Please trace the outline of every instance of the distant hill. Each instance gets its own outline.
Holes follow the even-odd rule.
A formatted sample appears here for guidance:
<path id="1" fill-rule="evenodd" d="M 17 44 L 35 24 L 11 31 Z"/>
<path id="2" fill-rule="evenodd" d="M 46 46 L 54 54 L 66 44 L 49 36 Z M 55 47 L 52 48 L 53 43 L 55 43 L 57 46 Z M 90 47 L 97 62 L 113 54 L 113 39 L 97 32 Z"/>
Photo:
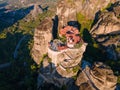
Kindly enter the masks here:
<path id="1" fill-rule="evenodd" d="M 17 22 L 17 21 L 22 19 L 30 13 L 34 18 L 36 17 L 38 13 L 43 13 L 41 12 L 47 10 L 45 9 L 49 10 L 47 9 L 50 8 L 48 9 L 53 8 L 58 0 L 0 0 L 0 28 L 1 26 L 0 31 L 1 31 L 5 28 L 6 28 L 12 25 Z M 38 6 L 36 7 L 34 9 L 34 6 Z"/>
<path id="2" fill-rule="evenodd" d="M 29 5 L 37 3 L 38 4 L 51 4 L 52 2 L 52 4 L 57 2 L 59 0 L 0 0 L 0 4 L 7 3 L 12 6 L 17 7 L 29 6 Z"/>

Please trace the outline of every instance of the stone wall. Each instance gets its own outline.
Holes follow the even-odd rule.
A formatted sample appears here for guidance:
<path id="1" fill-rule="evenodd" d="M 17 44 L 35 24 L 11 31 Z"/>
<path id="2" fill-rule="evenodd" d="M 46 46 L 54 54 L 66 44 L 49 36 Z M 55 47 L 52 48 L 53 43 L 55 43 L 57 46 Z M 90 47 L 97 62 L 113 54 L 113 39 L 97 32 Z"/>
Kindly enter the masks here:
<path id="1" fill-rule="evenodd" d="M 52 60 L 52 63 L 53 65 L 56 69 L 59 74 L 64 77 L 71 77 L 77 74 L 77 72 L 73 72 L 73 70 L 72 69 L 78 65 L 81 61 L 83 56 L 84 51 L 85 52 L 87 44 L 86 43 L 82 43 L 84 44 L 79 48 L 75 49 L 70 49 L 70 48 L 60 51 L 54 51 L 49 48 L 48 49 L 48 54 L 49 58 L 53 59 Z M 72 72 L 69 72 L 68 73 L 67 69 L 70 69 L 68 70 Z"/>

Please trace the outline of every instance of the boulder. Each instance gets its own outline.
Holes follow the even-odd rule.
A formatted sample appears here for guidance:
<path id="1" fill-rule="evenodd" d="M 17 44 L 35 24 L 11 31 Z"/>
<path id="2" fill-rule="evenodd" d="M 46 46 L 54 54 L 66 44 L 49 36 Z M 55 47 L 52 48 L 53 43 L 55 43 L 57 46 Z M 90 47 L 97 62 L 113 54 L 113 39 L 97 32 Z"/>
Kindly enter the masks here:
<path id="1" fill-rule="evenodd" d="M 87 89 L 92 90 L 115 90 L 117 82 L 117 77 L 114 75 L 112 70 L 107 66 L 100 62 L 95 62 L 97 63 L 94 63 L 93 67 L 89 68 L 91 67 L 86 66 L 86 68 L 82 70 L 82 71 L 78 76 L 76 82 L 76 86 L 77 84 L 80 88 L 80 90 L 89 90 Z"/>

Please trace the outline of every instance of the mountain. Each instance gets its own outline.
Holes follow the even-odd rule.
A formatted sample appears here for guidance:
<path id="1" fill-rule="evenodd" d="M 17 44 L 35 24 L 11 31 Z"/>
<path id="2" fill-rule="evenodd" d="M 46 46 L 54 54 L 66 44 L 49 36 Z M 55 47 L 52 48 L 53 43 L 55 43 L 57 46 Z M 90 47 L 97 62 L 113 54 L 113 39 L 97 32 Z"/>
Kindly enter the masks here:
<path id="1" fill-rule="evenodd" d="M 40 65 L 38 80 L 38 86 L 39 90 L 46 87 L 47 85 L 52 84 L 60 88 L 64 87 L 68 90 L 78 90 L 77 85 L 79 86 L 79 89 L 88 90 L 86 89 L 91 88 L 91 90 L 96 90 L 96 88 L 102 90 L 109 89 L 114 90 L 117 86 L 116 87 L 117 81 L 117 77 L 114 75 L 112 70 L 116 70 L 114 72 L 119 78 L 119 69 L 115 65 L 119 66 L 119 64 L 115 64 L 120 61 L 119 60 L 119 26 L 119 1 L 113 0 L 106 1 L 106 0 L 97 1 L 91 0 L 81 0 L 83 1 L 77 0 L 62 0 L 57 3 L 57 4 L 55 13 L 51 16 L 50 17 L 43 20 L 43 23 L 40 24 L 38 28 L 35 29 L 34 38 L 34 42 L 32 50 L 32 56 L 35 62 Z M 80 36 L 83 43 L 77 44 L 75 46 L 78 45 L 76 49 L 72 43 L 71 47 L 70 45 L 69 47 L 69 34 L 70 34 L 74 35 L 74 31 L 69 27 L 76 28 L 77 28 L 79 32 L 78 36 Z M 88 61 L 93 67 L 94 68 L 90 67 L 83 69 L 82 66 L 84 61 Z M 118 42 L 116 48 L 112 47 L 113 52 L 108 46 L 114 43 L 114 41 Z M 102 86 L 104 87 L 98 87 L 103 84 L 101 82 L 108 83 L 112 84 L 107 86 L 109 87 Z M 95 62 L 104 62 L 100 66 L 96 64 L 96 65 L 92 64 Z M 76 34 L 75 38 L 70 38 L 71 42 L 75 42 L 77 36 Z M 106 64 L 112 67 L 108 69 L 107 66 L 103 68 L 104 64 Z M 105 80 L 101 78 L 101 81 L 98 81 L 99 77 L 106 78 Z M 59 44 L 61 49 L 61 45 L 63 45 L 62 50 L 60 49 L 59 51 Z M 100 27 L 105 27 L 105 31 L 103 28 Z M 46 33 L 48 33 L 49 37 L 48 37 Z M 61 33 L 65 35 L 63 37 Z M 113 37 L 108 39 L 107 37 Z M 118 58 L 113 58 L 113 57 L 117 57 Z M 67 47 L 64 45 L 68 45 Z M 117 48 L 117 52 L 115 51 Z M 76 84 L 75 86 L 75 82 L 76 80 Z M 54 90 L 54 87 L 52 87 L 53 89 Z M 65 31 L 68 30 L 68 32 Z"/>
<path id="2" fill-rule="evenodd" d="M 98 90 L 96 89 L 104 90 L 108 89 L 113 90 L 119 90 L 120 84 L 120 37 L 119 29 L 120 24 L 119 15 L 120 15 L 119 11 L 120 1 L 118 0 L 103 0 L 99 1 L 93 0 L 4 0 L 0 0 L 0 90 L 7 90 L 11 89 L 20 90 L 44 90 L 48 89 L 53 90 L 80 90 L 78 89 L 85 90 Z"/>
<path id="3" fill-rule="evenodd" d="M 107 54 L 108 52 L 108 56 L 111 60 L 112 59 L 116 60 L 120 58 L 119 56 L 120 52 L 119 48 L 120 38 L 119 39 L 120 35 L 120 20 L 119 16 L 120 12 L 119 13 L 120 7 L 120 2 L 116 2 L 116 3 L 111 6 L 113 7 L 108 8 L 108 10 L 100 12 L 100 14 L 98 16 L 98 20 L 94 26 L 92 27 L 91 31 L 90 31 L 92 35 L 98 43 L 104 46 L 105 46 L 106 50 Z"/>

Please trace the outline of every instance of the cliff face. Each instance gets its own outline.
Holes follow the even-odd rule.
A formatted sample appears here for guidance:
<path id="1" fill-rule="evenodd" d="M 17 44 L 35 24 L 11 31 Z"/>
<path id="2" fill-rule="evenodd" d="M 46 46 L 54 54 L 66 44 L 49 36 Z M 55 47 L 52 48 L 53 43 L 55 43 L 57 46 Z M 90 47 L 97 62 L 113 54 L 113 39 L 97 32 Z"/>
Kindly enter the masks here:
<path id="1" fill-rule="evenodd" d="M 99 62 L 100 63 L 95 63 L 92 69 L 89 69 L 91 68 L 87 66 L 79 75 L 77 78 L 76 83 L 80 88 L 80 90 L 89 90 L 87 89 L 92 90 L 115 90 L 116 86 L 117 78 L 118 77 L 114 76 L 113 71 L 105 65 Z"/>
<path id="2" fill-rule="evenodd" d="M 120 58 L 120 51 L 119 47 L 120 43 L 120 1 L 119 1 L 112 5 L 111 9 L 110 7 L 110 10 L 102 12 L 99 14 L 97 23 L 95 24 L 91 30 L 91 33 L 92 35 L 98 43 L 105 47 L 104 50 L 106 51 L 107 55 L 108 58 L 111 59 L 116 60 Z"/>
<path id="3" fill-rule="evenodd" d="M 39 15 L 37 14 L 43 13 L 42 7 L 41 9 L 40 6 L 36 4 L 34 4 L 34 9 L 30 12 L 33 18 L 35 18 Z"/>
<path id="4" fill-rule="evenodd" d="M 77 49 L 69 49 L 65 51 L 65 52 L 58 55 L 59 57 L 59 59 L 57 60 L 61 61 L 59 65 L 56 69 L 58 73 L 64 77 L 70 78 L 71 77 L 77 75 L 78 71 L 78 70 L 74 70 L 75 68 L 78 69 L 76 68 L 80 66 L 79 65 L 82 59 L 83 55 L 84 51 L 85 52 L 87 44 L 85 43 L 83 43 L 81 47 Z"/>
<path id="5" fill-rule="evenodd" d="M 83 1 L 77 0 L 63 0 L 59 2 L 58 3 L 56 13 L 57 16 L 58 14 L 58 22 L 59 20 L 58 26 L 58 30 L 62 28 L 63 26 L 67 24 L 68 21 L 74 21 L 78 20 L 76 18 L 76 13 L 82 12 L 81 13 L 84 15 L 88 17 L 93 19 L 93 16 L 94 18 L 96 12 L 102 8 L 107 6 L 110 2 L 114 2 L 116 0 L 103 0 L 99 1 L 93 0 L 81 0 Z M 34 45 L 32 51 L 33 53 L 32 54 L 35 61 L 39 62 L 40 57 L 47 51 L 46 48 L 48 41 L 51 39 L 50 37 L 49 40 L 47 38 L 45 42 L 45 39 L 43 39 L 43 41 L 36 37 L 41 37 L 41 35 L 42 34 L 38 34 L 40 33 L 38 32 L 43 33 L 43 35 L 42 38 L 43 37 L 48 38 L 49 36 L 49 35 L 46 36 L 48 37 L 44 36 L 44 31 L 45 32 L 47 32 L 46 30 L 49 30 L 48 33 L 49 31 L 48 35 L 49 33 L 50 35 L 50 29 L 51 31 L 52 29 L 52 24 L 51 19 L 46 19 L 48 20 L 43 21 L 39 27 L 40 27 L 40 29 L 36 29 L 35 31 L 34 40 Z M 45 43 L 47 44 L 45 45 L 41 46 L 43 45 L 39 43 L 43 43 L 44 40 L 44 44 Z M 41 51 L 41 49 L 42 49 L 45 48 L 45 51 Z M 36 8 L 34 11 L 36 12 Z M 37 9 L 37 11 L 41 11 L 39 10 Z M 38 6 L 35 7 L 38 8 Z M 51 35 L 50 36 L 51 37 Z"/>
<path id="6" fill-rule="evenodd" d="M 51 32 L 52 28 L 51 25 L 52 27 L 52 22 L 50 18 L 45 19 L 42 23 L 41 21 L 41 25 L 35 29 L 34 40 L 34 44 L 32 50 L 32 56 L 35 62 L 38 64 L 40 63 L 40 59 L 41 59 L 43 55 L 47 53 L 48 46 L 48 42 L 50 41 L 52 37 Z"/>
<path id="7" fill-rule="evenodd" d="M 74 3 L 77 5 L 77 11 L 82 13 L 84 15 L 90 19 L 93 19 L 95 16 L 96 12 L 97 12 L 102 9 L 107 7 L 108 4 L 113 3 L 117 0 L 98 0 L 100 1 L 96 0 L 80 0 L 82 1 L 78 0 L 76 0 L 78 1 Z"/>
<path id="8" fill-rule="evenodd" d="M 86 17 L 89 19 L 94 19 L 96 13 L 100 10 L 106 8 L 108 4 L 113 3 L 117 0 L 98 0 L 100 1 L 94 0 L 60 0 L 60 2 L 58 2 L 56 13 L 58 16 L 60 21 L 59 24 L 59 30 L 64 24 L 65 26 L 68 21 L 72 21 L 76 20 L 76 14 L 80 12 L 81 13 Z"/>
<path id="9" fill-rule="evenodd" d="M 99 14 L 99 18 L 98 21 L 91 30 L 91 33 L 94 34 L 98 35 L 103 34 L 108 34 L 118 32 L 120 32 L 120 15 L 119 17 L 120 13 L 120 2 L 116 2 L 113 6 L 113 8 L 112 6 L 110 11 L 101 12 L 101 14 Z"/>

